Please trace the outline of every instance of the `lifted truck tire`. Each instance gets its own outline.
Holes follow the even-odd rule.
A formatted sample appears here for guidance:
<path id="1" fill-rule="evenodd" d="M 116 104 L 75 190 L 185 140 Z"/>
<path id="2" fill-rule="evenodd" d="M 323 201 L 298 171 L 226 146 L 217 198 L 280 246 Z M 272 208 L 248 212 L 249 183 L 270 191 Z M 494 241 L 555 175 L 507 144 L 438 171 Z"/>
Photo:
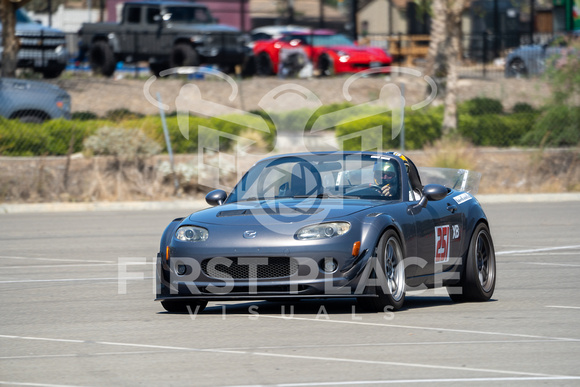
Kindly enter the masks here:
<path id="1" fill-rule="evenodd" d="M 178 43 L 173 49 L 171 53 L 170 60 L 170 67 L 193 66 L 198 66 L 200 63 L 199 55 L 191 45 L 184 43 Z"/>
<path id="2" fill-rule="evenodd" d="M 97 41 L 91 46 L 89 57 L 90 61 L 90 65 L 93 71 L 98 74 L 109 77 L 113 75 L 116 65 L 114 54 L 111 48 L 106 42 L 102 41 Z"/>

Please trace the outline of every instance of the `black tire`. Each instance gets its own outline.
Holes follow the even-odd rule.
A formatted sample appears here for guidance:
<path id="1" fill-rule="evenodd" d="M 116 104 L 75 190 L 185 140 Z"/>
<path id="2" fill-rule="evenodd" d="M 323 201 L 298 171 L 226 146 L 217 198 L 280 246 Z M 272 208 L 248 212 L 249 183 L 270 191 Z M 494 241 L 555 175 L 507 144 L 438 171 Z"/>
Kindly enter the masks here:
<path id="1" fill-rule="evenodd" d="M 44 79 L 51 79 L 58 78 L 64 70 L 64 68 L 46 68 L 41 71 L 42 74 Z"/>
<path id="2" fill-rule="evenodd" d="M 255 59 L 255 71 L 256 75 L 261 76 L 269 76 L 274 74 L 273 68 L 273 64 L 268 54 L 262 51 Z"/>
<path id="3" fill-rule="evenodd" d="M 94 73 L 109 77 L 113 75 L 116 67 L 116 63 L 114 54 L 110 46 L 106 42 L 102 41 L 96 41 L 92 46 L 90 50 L 89 56 L 90 66 Z"/>
<path id="4" fill-rule="evenodd" d="M 485 223 L 480 223 L 476 228 L 471 238 L 462 274 L 460 285 L 448 288 L 450 298 L 455 302 L 466 302 L 470 301 L 474 302 L 487 301 L 492 297 L 495 288 L 496 278 L 496 266 L 495 253 L 492 239 L 488 228 Z"/>
<path id="5" fill-rule="evenodd" d="M 321 77 L 330 76 L 334 75 L 334 65 L 332 59 L 326 54 L 322 54 L 319 58 L 317 64 L 317 68 Z"/>
<path id="6" fill-rule="evenodd" d="M 29 123 L 40 124 L 49 119 L 50 118 L 48 115 L 42 114 L 25 114 L 17 117 L 15 118 L 18 118 L 20 122 L 25 123 Z"/>
<path id="7" fill-rule="evenodd" d="M 528 71 L 525 64 L 523 60 L 519 58 L 515 58 L 509 62 L 508 66 L 506 70 L 506 77 L 527 77 L 528 75 Z"/>
<path id="8" fill-rule="evenodd" d="M 166 311 L 170 313 L 201 313 L 206 307 L 208 302 L 204 300 L 162 300 L 161 304 Z"/>
<path id="9" fill-rule="evenodd" d="M 199 55 L 191 45 L 186 43 L 180 43 L 175 46 L 172 51 L 170 58 L 170 67 L 194 66 L 198 66 L 200 64 Z"/>
<path id="10" fill-rule="evenodd" d="M 167 63 L 159 62 L 150 62 L 149 65 L 150 70 L 152 74 L 158 77 L 159 77 L 161 72 L 169 67 Z"/>
<path id="11" fill-rule="evenodd" d="M 380 312 L 390 310 L 398 310 L 403 306 L 405 298 L 405 290 L 406 284 L 404 254 L 400 240 L 396 232 L 392 230 L 387 230 L 382 236 L 377 246 L 377 269 L 382 270 L 384 273 L 377 273 L 378 281 L 384 280 L 381 286 L 375 287 L 375 292 L 378 297 L 361 297 L 358 301 L 361 306 L 366 309 L 371 311 Z"/>

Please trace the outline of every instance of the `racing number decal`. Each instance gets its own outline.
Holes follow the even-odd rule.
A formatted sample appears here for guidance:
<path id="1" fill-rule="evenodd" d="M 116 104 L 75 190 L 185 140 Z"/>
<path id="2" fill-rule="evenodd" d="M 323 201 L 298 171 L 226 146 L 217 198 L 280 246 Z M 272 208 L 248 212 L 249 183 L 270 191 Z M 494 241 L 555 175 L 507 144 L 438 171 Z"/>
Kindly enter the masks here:
<path id="1" fill-rule="evenodd" d="M 435 257 L 435 263 L 443 263 L 449 261 L 449 246 L 451 238 L 450 233 L 450 225 L 440 226 L 435 227 L 435 240 L 436 244 Z"/>

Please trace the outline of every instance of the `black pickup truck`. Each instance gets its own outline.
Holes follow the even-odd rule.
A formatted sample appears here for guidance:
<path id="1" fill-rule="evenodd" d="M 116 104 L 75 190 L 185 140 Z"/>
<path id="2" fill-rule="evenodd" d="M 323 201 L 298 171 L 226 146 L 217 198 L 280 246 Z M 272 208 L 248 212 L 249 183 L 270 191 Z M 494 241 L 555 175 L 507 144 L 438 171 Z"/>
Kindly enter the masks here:
<path id="1" fill-rule="evenodd" d="M 245 37 L 239 30 L 234 27 L 218 24 L 205 5 L 189 2 L 167 1 L 138 1 L 125 3 L 122 12 L 122 19 L 120 23 L 84 23 L 79 33 L 82 42 L 81 49 L 88 53 L 91 66 L 95 73 L 110 76 L 115 72 L 117 62 L 121 61 L 131 63 L 147 61 L 152 72 L 157 75 L 166 68 L 182 66 L 196 66 L 203 63 L 219 65 L 222 69 L 229 71 L 239 64 L 243 64 L 247 52 Z"/>

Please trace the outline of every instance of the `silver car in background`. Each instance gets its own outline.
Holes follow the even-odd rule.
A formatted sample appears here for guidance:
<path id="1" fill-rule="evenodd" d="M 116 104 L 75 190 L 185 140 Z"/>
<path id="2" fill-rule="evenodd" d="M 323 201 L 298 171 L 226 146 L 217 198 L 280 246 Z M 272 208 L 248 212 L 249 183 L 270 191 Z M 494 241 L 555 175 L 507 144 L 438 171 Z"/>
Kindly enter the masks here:
<path id="1" fill-rule="evenodd" d="M 509 53 L 505 61 L 505 77 L 523 77 L 542 74 L 545 71 L 547 59 L 562 52 L 568 45 L 568 41 L 565 36 L 560 35 L 552 38 L 547 43 L 542 45 L 538 44 L 520 46 Z"/>
<path id="2" fill-rule="evenodd" d="M 11 119 L 19 119 L 23 122 L 37 123 L 41 123 L 49 119 L 63 118 L 67 119 L 71 119 L 71 99 L 69 94 L 64 90 L 57 86 L 45 82 L 24 80 L 9 78 L 0 78 L 0 116 Z"/>

